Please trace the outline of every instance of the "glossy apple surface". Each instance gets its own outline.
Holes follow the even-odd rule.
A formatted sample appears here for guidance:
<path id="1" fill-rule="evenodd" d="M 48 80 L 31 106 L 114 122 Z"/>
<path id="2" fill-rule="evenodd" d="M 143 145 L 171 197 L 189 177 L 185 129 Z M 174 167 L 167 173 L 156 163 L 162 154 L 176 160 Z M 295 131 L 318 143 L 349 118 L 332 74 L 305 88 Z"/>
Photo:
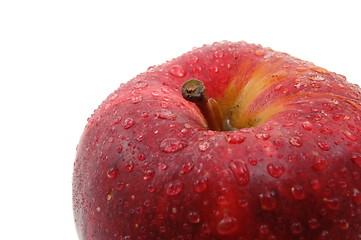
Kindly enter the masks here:
<path id="1" fill-rule="evenodd" d="M 105 100 L 89 119 L 78 146 L 73 178 L 73 191 L 74 213 L 78 235 L 81 240 L 140 240 L 223 239 L 242 240 L 265 239 L 270 240 L 311 239 L 361 239 L 361 95 L 359 87 L 346 81 L 345 77 L 283 53 L 244 42 L 222 42 L 203 46 L 161 65 L 152 67 L 120 87 Z M 207 121 L 195 104 L 183 99 L 181 91 L 183 83 L 190 79 L 199 79 L 206 87 L 208 96 L 218 102 L 227 131 L 216 131 L 208 128 Z"/>

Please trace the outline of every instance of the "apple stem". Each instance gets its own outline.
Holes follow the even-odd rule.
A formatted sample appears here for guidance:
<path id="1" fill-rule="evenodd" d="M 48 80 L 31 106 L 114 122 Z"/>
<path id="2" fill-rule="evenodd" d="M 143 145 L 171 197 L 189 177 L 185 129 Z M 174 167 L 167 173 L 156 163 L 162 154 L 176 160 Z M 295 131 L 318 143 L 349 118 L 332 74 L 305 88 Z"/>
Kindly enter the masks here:
<path id="1" fill-rule="evenodd" d="M 225 129 L 224 124 L 224 120 L 222 112 L 219 104 L 216 100 L 212 98 L 208 98 L 205 85 L 202 81 L 195 79 L 191 79 L 183 83 L 182 90 L 182 94 L 184 99 L 191 102 L 195 103 L 203 115 L 207 123 L 209 129 L 217 131 L 224 131 Z"/>

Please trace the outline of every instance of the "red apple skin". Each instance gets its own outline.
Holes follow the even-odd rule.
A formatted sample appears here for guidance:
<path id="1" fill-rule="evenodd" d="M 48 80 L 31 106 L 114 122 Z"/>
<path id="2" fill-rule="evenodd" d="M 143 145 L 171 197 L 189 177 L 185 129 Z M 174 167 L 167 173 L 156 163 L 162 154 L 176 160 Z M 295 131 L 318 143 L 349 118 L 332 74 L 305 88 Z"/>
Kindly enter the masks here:
<path id="1" fill-rule="evenodd" d="M 78 146 L 73 176 L 73 192 L 74 214 L 78 235 L 81 240 L 161 240 L 201 239 L 264 240 L 361 239 L 361 95 L 359 86 L 350 83 L 342 76 L 280 52 L 243 42 L 221 42 L 195 49 L 173 60 L 151 68 L 121 86 L 104 101 L 89 119 Z M 244 114 L 253 122 L 247 127 L 232 131 L 207 131 L 206 122 L 195 105 L 183 99 L 180 90 L 184 82 L 192 77 L 203 81 L 207 88 L 209 97 L 222 101 L 240 96 L 241 103 L 246 102 Z M 262 117 L 268 111 L 272 112 L 269 117 Z"/>

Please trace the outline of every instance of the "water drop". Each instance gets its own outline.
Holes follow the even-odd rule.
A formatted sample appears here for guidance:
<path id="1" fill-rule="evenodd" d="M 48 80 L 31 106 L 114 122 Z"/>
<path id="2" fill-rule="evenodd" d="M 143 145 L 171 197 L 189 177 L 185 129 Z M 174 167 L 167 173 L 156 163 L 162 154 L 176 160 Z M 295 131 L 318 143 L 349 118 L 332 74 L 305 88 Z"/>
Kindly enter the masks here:
<path id="1" fill-rule="evenodd" d="M 114 125 L 119 124 L 121 122 L 122 118 L 123 117 L 119 117 L 114 121 Z"/>
<path id="2" fill-rule="evenodd" d="M 135 120 L 132 118 L 126 118 L 124 121 L 124 126 L 123 124 L 124 129 L 128 129 L 132 127 L 135 123 Z"/>
<path id="3" fill-rule="evenodd" d="M 116 187 L 116 189 L 120 191 L 124 189 L 124 183 L 118 183 Z"/>
<path id="4" fill-rule="evenodd" d="M 113 179 L 117 177 L 118 173 L 118 168 L 110 168 L 107 172 L 107 174 L 108 178 Z"/>
<path id="5" fill-rule="evenodd" d="M 155 174 L 155 173 L 154 169 L 148 168 L 150 169 L 147 169 L 144 171 L 143 180 L 149 180 L 153 178 Z"/>
<path id="6" fill-rule="evenodd" d="M 144 88 L 148 86 L 148 83 L 143 81 L 139 81 L 137 82 L 136 82 L 134 86 L 136 89 L 140 89 Z"/>
<path id="7" fill-rule="evenodd" d="M 262 235 L 268 235 L 270 232 L 269 226 L 267 224 L 263 224 L 259 226 L 259 233 Z"/>
<path id="8" fill-rule="evenodd" d="M 305 193 L 303 187 L 300 185 L 294 185 L 291 189 L 292 196 L 297 200 L 301 200 L 305 198 Z"/>
<path id="9" fill-rule="evenodd" d="M 298 137 L 292 137 L 289 141 L 291 145 L 297 147 L 301 147 L 303 144 L 300 138 Z"/>
<path id="10" fill-rule="evenodd" d="M 225 215 L 223 219 L 220 221 L 218 223 L 216 229 L 217 227 L 217 232 L 221 235 L 229 235 L 237 231 L 239 227 L 239 223 L 237 219 L 233 217 L 226 215 Z"/>
<path id="11" fill-rule="evenodd" d="M 356 189 L 353 189 L 351 200 L 354 205 L 360 205 L 361 203 L 361 193 L 358 189 L 354 188 Z"/>
<path id="12" fill-rule="evenodd" d="M 226 135 L 225 136 L 226 143 L 227 142 L 231 144 L 239 144 L 244 142 L 246 138 L 247 137 L 243 134 L 238 132 L 232 132 L 234 133 L 230 133 Z"/>
<path id="13" fill-rule="evenodd" d="M 198 212 L 192 211 L 188 213 L 188 217 L 191 223 L 199 223 L 200 221 L 200 216 Z"/>
<path id="14" fill-rule="evenodd" d="M 157 118 L 161 119 L 174 120 L 175 120 L 177 116 L 171 111 L 167 109 L 161 109 L 160 111 L 156 113 Z"/>
<path id="15" fill-rule="evenodd" d="M 142 101 L 143 99 L 143 97 L 139 95 L 140 96 L 134 96 L 130 98 L 132 99 L 130 99 L 133 104 L 136 104 Z"/>
<path id="16" fill-rule="evenodd" d="M 267 140 L 271 137 L 268 133 L 258 133 L 256 135 L 255 133 L 255 137 L 258 139 Z"/>
<path id="17" fill-rule="evenodd" d="M 163 171 L 168 169 L 168 165 L 165 163 L 161 162 L 161 164 L 160 162 L 158 166 L 160 170 L 164 170 Z"/>
<path id="18" fill-rule="evenodd" d="M 349 224 L 347 220 L 343 219 L 340 219 L 338 222 L 338 224 L 341 230 L 347 230 L 349 228 Z"/>
<path id="19" fill-rule="evenodd" d="M 206 191 L 208 187 L 208 178 L 205 176 L 203 176 L 201 177 L 195 181 L 194 186 L 194 191 L 198 193 L 200 193 Z"/>
<path id="20" fill-rule="evenodd" d="M 182 182 L 178 181 L 173 181 L 175 182 L 171 182 L 166 185 L 166 194 L 170 196 L 175 196 L 179 194 L 180 194 L 183 189 L 184 184 Z"/>
<path id="21" fill-rule="evenodd" d="M 345 136 L 350 140 L 352 141 L 356 141 L 357 139 L 357 137 L 348 131 L 342 131 Z"/>
<path id="22" fill-rule="evenodd" d="M 280 177 L 284 174 L 285 170 L 284 166 L 280 163 L 276 162 L 275 163 L 271 163 L 267 165 L 267 170 L 270 175 L 275 178 L 279 178 Z"/>
<path id="23" fill-rule="evenodd" d="M 255 55 L 259 57 L 261 57 L 265 55 L 265 51 L 261 49 L 259 49 L 255 51 Z"/>
<path id="24" fill-rule="evenodd" d="M 334 210 L 339 209 L 340 205 L 340 200 L 337 198 L 324 198 L 323 200 L 327 207 L 328 208 L 332 210 Z"/>
<path id="25" fill-rule="evenodd" d="M 325 79 L 323 76 L 319 75 L 314 75 L 316 76 L 311 76 L 308 78 L 312 81 L 324 81 Z"/>
<path id="26" fill-rule="evenodd" d="M 146 159 L 146 155 L 143 153 L 139 153 L 138 158 L 139 161 L 144 161 Z"/>
<path id="27" fill-rule="evenodd" d="M 324 142 L 319 142 L 317 143 L 319 147 L 319 148 L 325 151 L 328 151 L 330 149 L 330 145 L 329 147 L 328 143 Z"/>
<path id="28" fill-rule="evenodd" d="M 193 64 L 197 63 L 198 61 L 198 57 L 194 55 L 189 55 L 188 59 L 187 60 L 188 63 Z"/>
<path id="29" fill-rule="evenodd" d="M 178 77 L 183 77 L 187 74 L 186 73 L 182 66 L 178 65 L 173 65 L 170 69 L 170 71 L 169 71 L 171 75 Z"/>
<path id="30" fill-rule="evenodd" d="M 173 138 L 169 138 L 163 140 L 160 145 L 160 150 L 163 152 L 167 153 L 171 153 L 176 152 L 182 149 L 188 145 L 185 141 Z"/>
<path id="31" fill-rule="evenodd" d="M 317 157 L 315 157 L 312 164 L 312 168 L 317 171 L 320 171 L 324 169 L 328 166 L 328 161 L 324 159 Z"/>
<path id="32" fill-rule="evenodd" d="M 204 142 L 200 144 L 199 145 L 198 147 L 201 152 L 203 152 L 207 150 L 209 148 L 210 144 L 211 143 L 204 141 L 206 142 Z"/>
<path id="33" fill-rule="evenodd" d="M 144 136 L 145 135 L 141 134 L 135 139 L 139 142 L 142 142 L 144 140 Z"/>
<path id="34" fill-rule="evenodd" d="M 187 173 L 193 169 L 194 165 L 192 162 L 188 162 L 184 164 L 183 163 L 182 169 L 181 167 L 180 173 L 183 174 Z"/>
<path id="35" fill-rule="evenodd" d="M 277 199 L 276 201 L 275 193 L 272 191 L 270 192 L 263 193 L 259 195 L 260 203 L 263 210 L 270 211 L 275 209 L 277 204 Z"/>
<path id="36" fill-rule="evenodd" d="M 134 167 L 134 163 L 132 161 L 128 162 L 125 166 L 125 171 L 128 172 L 128 173 L 133 171 Z"/>
<path id="37" fill-rule="evenodd" d="M 320 187 L 320 183 L 318 179 L 313 179 L 312 181 L 311 179 L 310 185 L 311 183 L 311 188 L 314 190 L 318 190 Z"/>
<path id="38" fill-rule="evenodd" d="M 238 185 L 243 186 L 247 185 L 248 184 L 250 180 L 250 176 L 249 171 L 247 165 L 243 160 L 238 159 L 236 160 L 231 160 L 230 164 L 229 166 Z"/>
<path id="39" fill-rule="evenodd" d="M 319 221 L 317 220 L 319 219 L 313 218 L 309 220 L 308 223 L 309 227 L 312 229 L 317 229 L 320 225 Z"/>
<path id="40" fill-rule="evenodd" d="M 112 195 L 111 194 L 107 194 L 106 198 L 109 202 L 112 198 Z"/>
<path id="41" fill-rule="evenodd" d="M 300 224 L 302 223 L 297 222 L 293 222 L 291 225 L 290 229 L 291 229 L 292 234 L 296 234 L 295 235 L 302 233 L 303 229 L 302 225 Z"/>
<path id="42" fill-rule="evenodd" d="M 361 156 L 352 156 L 351 160 L 357 167 L 361 168 Z"/>
<path id="43" fill-rule="evenodd" d="M 310 122 L 308 121 L 306 121 L 302 123 L 302 127 L 306 130 L 312 130 L 313 128 L 313 124 Z"/>
<path id="44" fill-rule="evenodd" d="M 209 71 L 213 73 L 215 73 L 219 72 L 219 68 L 217 66 L 213 66 L 209 68 Z"/>
<path id="45" fill-rule="evenodd" d="M 123 148 L 121 144 L 117 149 L 117 152 L 120 153 L 123 151 Z"/>
<path id="46" fill-rule="evenodd" d="M 203 223 L 201 227 L 202 231 L 202 232 L 207 234 L 211 233 L 211 227 L 206 223 L 204 223 L 204 225 Z"/>
<path id="47" fill-rule="evenodd" d="M 147 190 L 151 193 L 153 193 L 155 190 L 155 186 L 153 184 L 149 184 L 147 187 Z"/>
<path id="48" fill-rule="evenodd" d="M 195 66 L 192 70 L 193 73 L 197 74 L 201 73 L 202 68 L 199 66 Z"/>
<path id="49" fill-rule="evenodd" d="M 216 50 L 213 55 L 215 57 L 213 58 L 219 59 L 223 57 L 223 51 L 221 50 Z"/>

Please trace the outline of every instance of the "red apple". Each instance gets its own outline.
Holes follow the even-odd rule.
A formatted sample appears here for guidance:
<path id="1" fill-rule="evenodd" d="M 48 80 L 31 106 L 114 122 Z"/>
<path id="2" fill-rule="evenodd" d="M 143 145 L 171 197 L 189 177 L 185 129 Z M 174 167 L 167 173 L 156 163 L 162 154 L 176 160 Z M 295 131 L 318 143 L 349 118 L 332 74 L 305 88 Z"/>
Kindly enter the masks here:
<path id="1" fill-rule="evenodd" d="M 345 77 L 280 52 L 243 42 L 223 42 L 203 46 L 161 65 L 153 67 L 121 86 L 104 101 L 89 119 L 77 149 L 73 180 L 73 199 L 75 220 L 79 238 L 83 240 L 133 240 L 230 239 L 234 240 L 347 239 L 352 240 L 361 239 L 361 92 L 359 87 L 346 81 Z"/>

